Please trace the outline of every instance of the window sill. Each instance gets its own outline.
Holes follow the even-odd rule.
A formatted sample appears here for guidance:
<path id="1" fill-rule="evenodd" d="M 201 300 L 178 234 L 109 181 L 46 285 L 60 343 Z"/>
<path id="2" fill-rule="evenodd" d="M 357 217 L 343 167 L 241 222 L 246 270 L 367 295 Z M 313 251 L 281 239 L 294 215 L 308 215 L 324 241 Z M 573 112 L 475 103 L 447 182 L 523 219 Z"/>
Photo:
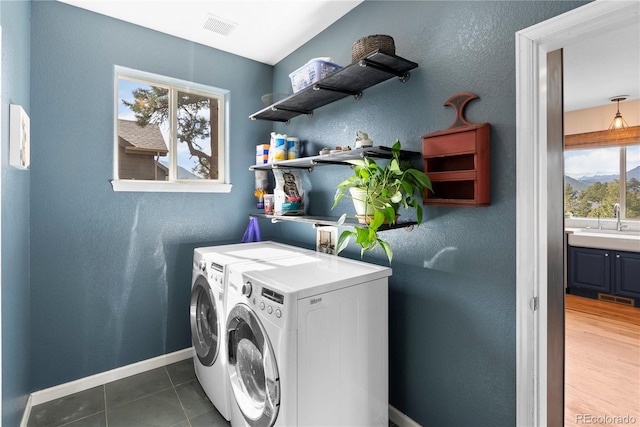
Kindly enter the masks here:
<path id="1" fill-rule="evenodd" d="M 118 192 L 169 192 L 216 193 L 230 193 L 233 185 L 229 184 L 206 182 L 177 182 L 155 181 L 131 180 L 111 180 L 113 191 Z"/>

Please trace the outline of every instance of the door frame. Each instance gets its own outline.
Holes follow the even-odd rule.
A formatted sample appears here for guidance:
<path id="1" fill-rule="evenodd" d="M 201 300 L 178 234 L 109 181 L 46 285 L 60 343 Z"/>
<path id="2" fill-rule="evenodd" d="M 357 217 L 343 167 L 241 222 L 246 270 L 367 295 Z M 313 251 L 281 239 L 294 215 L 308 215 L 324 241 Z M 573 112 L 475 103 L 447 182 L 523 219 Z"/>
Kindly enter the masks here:
<path id="1" fill-rule="evenodd" d="M 548 209 L 553 203 L 547 191 L 549 168 L 547 140 L 547 53 L 560 49 L 582 39 L 602 34 L 614 29 L 637 22 L 640 16 L 640 1 L 609 1 L 602 0 L 593 2 L 520 31 L 516 33 L 516 264 L 516 420 L 518 426 L 544 426 L 548 424 L 562 425 L 564 420 L 548 420 L 547 398 L 551 395 L 563 394 L 563 390 L 548 390 L 547 377 L 551 364 L 564 366 L 564 360 L 548 359 L 547 338 L 564 334 L 564 330 L 550 329 L 548 321 L 550 303 L 547 290 L 549 270 L 549 239 Z"/>

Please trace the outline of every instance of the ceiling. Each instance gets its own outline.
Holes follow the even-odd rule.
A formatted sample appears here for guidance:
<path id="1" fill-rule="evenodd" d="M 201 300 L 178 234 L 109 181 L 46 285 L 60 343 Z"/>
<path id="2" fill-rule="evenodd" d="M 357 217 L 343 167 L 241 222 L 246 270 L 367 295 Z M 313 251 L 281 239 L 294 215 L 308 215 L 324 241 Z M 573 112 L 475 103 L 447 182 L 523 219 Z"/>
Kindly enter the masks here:
<path id="1" fill-rule="evenodd" d="M 208 1 L 148 0 L 129 1 L 121 0 L 58 0 L 65 3 L 182 38 L 270 65 L 274 65 L 318 34 L 362 2 L 364 0 L 212 0 Z M 640 99 L 640 22 L 600 36 L 583 40 L 564 49 L 565 110 L 570 111 L 610 104 L 610 99 L 619 95 L 628 95 L 630 99 Z"/>
<path id="2" fill-rule="evenodd" d="M 619 95 L 627 95 L 629 99 L 640 99 L 640 21 L 596 37 L 588 38 L 564 48 L 563 54 L 564 70 L 564 95 L 565 111 L 570 111 L 610 104 L 610 99 Z"/>
<path id="3" fill-rule="evenodd" d="M 65 3 L 175 36 L 270 65 L 274 65 L 325 29 L 364 0 L 185 0 L 139 0 L 135 1 L 115 0 L 58 0 Z"/>

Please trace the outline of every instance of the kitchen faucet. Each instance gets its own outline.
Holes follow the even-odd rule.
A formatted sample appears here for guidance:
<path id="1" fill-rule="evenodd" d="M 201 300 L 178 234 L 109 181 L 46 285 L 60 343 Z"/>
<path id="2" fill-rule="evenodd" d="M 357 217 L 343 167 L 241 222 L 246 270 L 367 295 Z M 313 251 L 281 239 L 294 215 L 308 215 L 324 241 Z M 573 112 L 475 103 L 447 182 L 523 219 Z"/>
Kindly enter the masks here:
<path id="1" fill-rule="evenodd" d="M 616 226 L 617 231 L 621 231 L 621 211 L 620 213 L 621 207 L 619 203 L 615 203 L 613 206 L 613 210 L 614 218 L 616 218 L 617 219 Z"/>

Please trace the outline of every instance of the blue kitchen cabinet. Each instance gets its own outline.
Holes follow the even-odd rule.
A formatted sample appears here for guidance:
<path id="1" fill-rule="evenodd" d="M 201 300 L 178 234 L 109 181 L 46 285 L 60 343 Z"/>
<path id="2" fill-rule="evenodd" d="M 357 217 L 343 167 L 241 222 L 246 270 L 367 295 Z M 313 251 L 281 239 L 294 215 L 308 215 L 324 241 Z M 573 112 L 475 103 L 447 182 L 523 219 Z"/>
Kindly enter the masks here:
<path id="1" fill-rule="evenodd" d="M 626 252 L 613 252 L 615 266 L 613 271 L 614 275 L 614 294 L 621 296 L 640 299 L 640 253 Z"/>
<path id="2" fill-rule="evenodd" d="M 604 293 L 611 293 L 611 252 L 606 250 L 568 246 L 568 284 L 570 288 L 578 288 L 596 291 Z"/>
<path id="3" fill-rule="evenodd" d="M 568 246 L 568 255 L 567 276 L 569 292 L 579 295 L 597 298 L 599 293 L 634 299 L 636 307 L 640 301 L 640 253 L 608 250 Z"/>

